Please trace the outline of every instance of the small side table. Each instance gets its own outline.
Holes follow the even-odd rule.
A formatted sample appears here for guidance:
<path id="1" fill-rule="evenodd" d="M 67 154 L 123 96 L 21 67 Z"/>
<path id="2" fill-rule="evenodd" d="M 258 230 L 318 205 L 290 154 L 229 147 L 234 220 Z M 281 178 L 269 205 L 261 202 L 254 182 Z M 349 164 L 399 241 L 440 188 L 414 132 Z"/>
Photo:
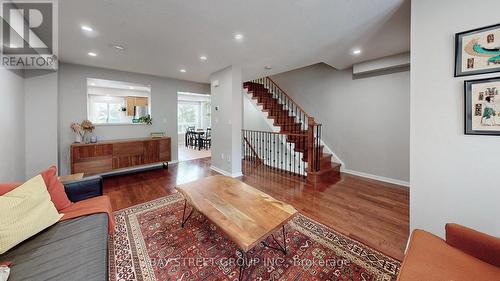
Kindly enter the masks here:
<path id="1" fill-rule="evenodd" d="M 77 174 L 72 174 L 58 177 L 59 181 L 61 181 L 63 183 L 69 181 L 79 180 L 83 178 L 84 177 L 84 173 L 75 173 Z"/>

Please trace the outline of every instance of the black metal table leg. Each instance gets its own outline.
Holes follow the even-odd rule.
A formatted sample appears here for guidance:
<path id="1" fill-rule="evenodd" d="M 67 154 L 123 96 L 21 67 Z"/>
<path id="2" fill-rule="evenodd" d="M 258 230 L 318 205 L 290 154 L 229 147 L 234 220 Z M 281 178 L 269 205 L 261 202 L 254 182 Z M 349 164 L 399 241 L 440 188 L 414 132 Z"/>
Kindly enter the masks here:
<path id="1" fill-rule="evenodd" d="M 185 218 L 185 214 L 187 205 L 187 201 L 185 198 L 185 202 L 184 206 L 182 219 L 181 228 L 183 228 L 185 224 L 192 214 L 194 210 L 194 208 L 191 209 L 191 211 L 187 217 L 188 218 Z"/>
<path id="2" fill-rule="evenodd" d="M 283 244 L 282 246 L 275 238 L 273 234 L 271 235 L 273 239 L 278 246 L 279 247 L 274 247 L 269 245 L 265 242 L 260 242 L 266 247 L 279 251 L 285 255 L 287 254 L 286 237 L 285 227 L 283 224 L 282 228 Z M 239 277 L 238 280 L 241 281 L 243 280 L 245 268 L 249 265 L 248 263 L 248 259 L 247 255 L 243 250 L 239 249 L 236 250 L 241 254 L 243 261 L 240 265 Z"/>
<path id="3" fill-rule="evenodd" d="M 286 245 L 286 236 L 285 227 L 283 224 L 282 229 L 283 241 L 284 245 L 282 246 L 275 238 L 273 234 L 271 235 L 273 239 L 278 246 L 278 247 L 271 246 L 267 244 L 267 243 L 263 241 L 262 244 L 263 245 L 268 248 L 276 250 L 281 252 L 285 255 L 287 254 Z"/>
<path id="4" fill-rule="evenodd" d="M 243 279 L 245 267 L 247 266 L 247 257 L 246 253 L 242 250 L 240 249 L 236 250 L 241 253 L 243 262 L 240 264 L 239 275 L 238 281 L 242 281 Z"/>

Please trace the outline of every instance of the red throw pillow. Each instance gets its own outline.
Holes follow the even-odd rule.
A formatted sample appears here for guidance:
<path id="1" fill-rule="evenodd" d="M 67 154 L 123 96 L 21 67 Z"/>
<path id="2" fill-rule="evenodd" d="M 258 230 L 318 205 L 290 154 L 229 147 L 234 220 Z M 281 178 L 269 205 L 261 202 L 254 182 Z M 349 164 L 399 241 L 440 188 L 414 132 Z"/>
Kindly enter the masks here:
<path id="1" fill-rule="evenodd" d="M 42 176 L 46 185 L 52 201 L 58 211 L 65 208 L 69 207 L 72 203 L 68 198 L 65 192 L 63 184 L 59 180 L 56 174 L 57 169 L 54 165 L 48 169 L 40 173 Z"/>
<path id="2" fill-rule="evenodd" d="M 22 184 L 23 183 L 3 183 L 5 184 L 0 184 L 0 196 L 1 196 L 11 191 Z"/>

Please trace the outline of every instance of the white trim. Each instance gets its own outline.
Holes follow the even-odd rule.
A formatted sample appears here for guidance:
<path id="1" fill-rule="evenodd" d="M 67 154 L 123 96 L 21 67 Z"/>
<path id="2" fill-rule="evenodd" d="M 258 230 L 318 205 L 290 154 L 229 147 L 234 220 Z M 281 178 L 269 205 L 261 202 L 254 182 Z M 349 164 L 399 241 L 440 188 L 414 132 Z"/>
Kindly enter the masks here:
<path id="1" fill-rule="evenodd" d="M 221 169 L 216 167 L 212 165 L 211 164 L 210 169 L 211 169 L 223 175 L 228 176 L 234 178 L 240 177 L 243 176 L 243 175 L 241 171 L 233 174 Z"/>
<path id="2" fill-rule="evenodd" d="M 324 147 L 328 153 L 332 154 L 332 162 L 336 162 L 342 165 L 340 166 L 343 167 L 345 166 L 345 164 L 337 155 L 324 141 L 322 138 L 321 142 Z"/>
<path id="3" fill-rule="evenodd" d="M 393 184 L 399 185 L 405 187 L 409 187 L 410 183 L 406 181 L 399 180 L 375 175 L 357 171 L 349 170 L 342 167 L 341 168 L 341 172 L 353 175 L 362 177 L 376 180 Z"/>
<path id="4" fill-rule="evenodd" d="M 243 91 L 244 98 L 245 98 L 250 101 L 250 102 L 256 110 L 260 112 L 260 113 L 265 116 L 263 118 L 265 122 L 268 126 L 271 131 L 274 132 L 278 132 L 280 131 L 280 127 L 276 126 L 270 121 L 268 113 L 263 111 L 263 106 L 258 105 L 256 100 L 252 99 L 249 95 L 248 91 L 245 87 Z"/>

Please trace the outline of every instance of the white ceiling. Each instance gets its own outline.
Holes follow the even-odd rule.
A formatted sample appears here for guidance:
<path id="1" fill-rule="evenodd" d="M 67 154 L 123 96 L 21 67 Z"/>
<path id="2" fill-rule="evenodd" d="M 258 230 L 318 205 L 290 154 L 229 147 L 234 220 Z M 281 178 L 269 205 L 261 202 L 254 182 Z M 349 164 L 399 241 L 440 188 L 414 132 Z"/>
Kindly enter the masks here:
<path id="1" fill-rule="evenodd" d="M 148 85 L 119 81 L 108 80 L 92 78 L 87 78 L 87 86 L 99 88 L 119 89 L 126 90 L 130 90 L 147 92 L 151 92 L 151 87 Z"/>
<path id="2" fill-rule="evenodd" d="M 201 82 L 207 82 L 211 73 L 231 65 L 242 65 L 245 80 L 286 71 L 320 62 L 324 62 L 339 69 L 347 68 L 358 62 L 409 51 L 410 42 L 410 0 L 211 0 L 65 0 L 59 2 L 59 54 L 61 61 Z M 91 26 L 95 31 L 89 35 L 80 29 L 81 25 Z M 125 47 L 126 51 L 117 51 L 109 46 L 117 43 Z M 244 41 L 238 42 L 233 38 L 236 33 L 244 34 Z M 362 54 L 358 56 L 351 55 L 354 48 L 362 48 Z M 90 57 L 86 54 L 91 51 L 97 53 L 98 57 Z M 209 59 L 203 62 L 198 58 L 205 54 Z M 264 70 L 265 65 L 272 65 L 272 70 Z M 179 72 L 183 67 L 187 73 Z"/>

